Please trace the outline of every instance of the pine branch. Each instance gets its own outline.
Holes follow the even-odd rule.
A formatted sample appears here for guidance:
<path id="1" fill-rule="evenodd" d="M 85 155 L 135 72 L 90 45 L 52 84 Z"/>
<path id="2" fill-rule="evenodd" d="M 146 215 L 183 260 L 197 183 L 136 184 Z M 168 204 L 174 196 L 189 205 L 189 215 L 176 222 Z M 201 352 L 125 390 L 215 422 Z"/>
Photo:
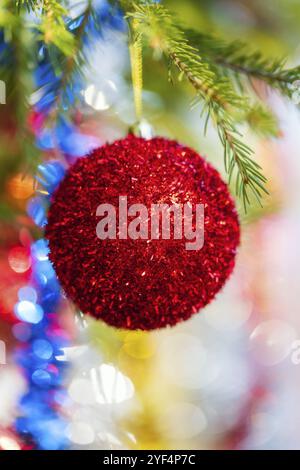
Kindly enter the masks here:
<path id="1" fill-rule="evenodd" d="M 228 42 L 219 39 L 213 36 L 208 35 L 189 29 L 185 29 L 185 33 L 192 45 L 197 48 L 200 52 L 207 60 L 212 61 L 221 73 L 232 72 L 241 85 L 241 79 L 250 79 L 255 78 L 265 82 L 270 86 L 277 89 L 286 96 L 291 97 L 292 93 L 291 85 L 295 81 L 300 79 L 300 67 L 285 69 L 285 59 L 272 59 L 264 57 L 260 51 L 249 52 L 249 45 L 240 41 Z"/>
<path id="2" fill-rule="evenodd" d="M 256 102 L 245 112 L 240 113 L 235 116 L 235 121 L 240 123 L 246 122 L 252 130 L 258 135 L 264 137 L 277 137 L 279 134 L 279 128 L 277 119 L 271 111 L 260 103 Z"/>
<path id="3" fill-rule="evenodd" d="M 72 87 L 73 81 L 75 78 L 76 73 L 81 73 L 82 68 L 86 62 L 86 58 L 84 54 L 83 47 L 84 38 L 86 33 L 86 27 L 88 22 L 93 14 L 92 0 L 88 0 L 88 3 L 85 10 L 81 15 L 82 19 L 80 25 L 77 29 L 74 38 L 74 46 L 72 54 L 67 57 L 63 60 L 63 64 L 61 73 L 62 79 L 61 78 L 60 88 L 56 96 L 54 104 L 56 107 L 55 111 L 56 115 L 61 111 L 61 107 L 64 95 L 67 87 Z M 74 21 L 78 20 L 76 18 Z"/>
<path id="4" fill-rule="evenodd" d="M 59 50 L 50 44 L 44 50 L 44 55 L 41 62 L 41 67 L 45 73 L 40 75 L 40 84 L 42 95 L 40 102 L 49 117 L 55 120 L 59 113 L 63 113 L 75 106 L 81 98 L 80 92 L 84 84 L 84 74 L 85 68 L 88 62 L 88 56 L 87 52 L 88 48 L 97 38 L 101 38 L 104 28 L 109 25 L 112 29 L 121 30 L 121 17 L 123 19 L 117 6 L 108 4 L 103 7 L 92 0 L 87 0 L 84 11 L 72 19 L 68 16 L 65 20 L 65 25 L 67 30 L 73 37 L 73 45 L 72 54 L 65 55 Z M 51 98 L 47 103 L 47 94 Z"/>
<path id="5" fill-rule="evenodd" d="M 58 48 L 65 56 L 72 56 L 74 49 L 74 37 L 71 32 L 67 30 L 65 20 L 68 15 L 67 10 L 56 0 L 43 0 L 43 3 L 41 17 L 41 23 L 37 25 L 37 29 L 41 32 L 40 39 L 47 45 L 52 44 Z"/>
<path id="6" fill-rule="evenodd" d="M 60 1 L 56 0 L 15 0 L 15 4 L 18 14 L 23 10 L 35 12 L 39 20 L 39 23 L 33 26 L 38 30 L 40 34 L 38 38 L 46 44 L 49 45 L 53 45 L 59 49 L 64 55 L 68 56 L 72 55 L 74 43 L 74 38 L 71 32 L 66 27 L 66 20 L 68 16 L 68 10 L 62 6 Z"/>
<path id="7" fill-rule="evenodd" d="M 26 171 L 35 167 L 38 157 L 38 152 L 34 145 L 34 137 L 28 125 L 28 111 L 29 107 L 28 98 L 32 91 L 31 69 L 33 48 L 31 32 L 25 27 L 23 15 L 14 15 L 14 5 L 11 5 L 7 0 L 3 0 L 0 10 L 0 33 L 3 33 L 4 41 L 4 47 L 1 47 L 0 58 L 0 75 L 6 84 L 6 103 L 1 110 L 6 114 L 6 120 L 8 124 L 8 134 L 5 128 L 1 129 L 2 133 L 1 138 L 4 142 L 8 139 L 7 145 L 2 146 L 4 150 L 1 157 L 6 163 L 7 171 L 15 171 L 19 169 Z"/>
<path id="8" fill-rule="evenodd" d="M 141 99 L 141 49 L 144 44 L 154 49 L 157 54 L 166 56 L 170 70 L 176 70 L 179 78 L 185 78 L 196 91 L 195 103 L 202 106 L 202 113 L 205 117 L 205 130 L 210 119 L 213 122 L 224 147 L 224 163 L 230 181 L 235 180 L 236 193 L 242 198 L 245 207 L 250 203 L 250 192 L 260 201 L 264 193 L 266 180 L 258 164 L 254 161 L 251 149 L 243 143 L 239 128 L 239 124 L 247 122 L 252 129 L 267 135 L 277 135 L 276 121 L 272 113 L 260 104 L 249 99 L 249 83 L 255 78 L 266 83 L 288 97 L 292 96 L 294 82 L 300 79 L 300 67 L 285 70 L 284 61 L 267 59 L 260 53 L 248 51 L 248 45 L 241 42 L 229 42 L 179 26 L 178 20 L 163 6 L 148 0 L 136 0 L 136 3 L 126 0 L 119 0 L 118 4 L 126 11 L 130 25 L 134 24 L 134 34 L 130 38 L 130 49 L 133 56 L 138 58 L 134 71 L 134 85 L 137 90 L 137 110 Z M 83 14 L 72 20 L 67 9 L 61 5 L 66 3 L 58 0 L 2 0 L 0 11 L 0 27 L 6 28 L 13 48 L 18 47 L 21 51 L 23 46 L 13 34 L 13 28 L 18 27 L 19 16 L 12 13 L 16 6 L 20 16 L 27 11 L 35 12 L 39 22 L 33 26 L 38 33 L 34 38 L 46 45 L 42 64 L 53 80 L 53 88 L 45 84 L 45 92 L 53 96 L 53 102 L 48 108 L 55 109 L 54 117 L 62 110 L 65 98 L 81 76 L 86 59 L 84 52 L 84 44 L 90 32 L 90 20 L 93 16 L 92 0 L 90 0 Z M 11 83 L 24 73 L 19 66 L 6 67 L 10 72 L 13 68 L 15 75 Z M 17 100 L 20 111 L 19 115 L 26 119 L 20 93 Z M 93 27 L 97 27 L 98 17 Z"/>
<path id="9" fill-rule="evenodd" d="M 242 142 L 232 116 L 232 110 L 250 110 L 248 100 L 237 94 L 228 78 L 215 72 L 209 62 L 205 61 L 197 49 L 189 43 L 183 30 L 178 26 L 175 18 L 162 5 L 140 2 L 133 6 L 134 10 L 128 13 L 128 18 L 133 18 L 142 37 L 146 37 L 148 44 L 168 57 L 182 75 L 184 75 L 197 92 L 195 103 L 201 103 L 203 107 L 202 113 L 206 113 L 206 124 L 210 117 L 217 128 L 219 137 L 224 147 L 224 158 L 225 168 L 229 176 L 229 182 L 236 174 L 236 193 L 242 198 L 245 208 L 250 203 L 249 192 L 250 190 L 259 202 L 263 192 L 267 192 L 264 186 L 266 181 L 258 164 L 253 161 L 251 149 Z"/>
<path id="10" fill-rule="evenodd" d="M 20 12 L 21 9 L 23 8 L 27 10 L 28 12 L 35 11 L 40 8 L 42 7 L 42 1 L 40 0 L 15 0 L 17 10 Z"/>

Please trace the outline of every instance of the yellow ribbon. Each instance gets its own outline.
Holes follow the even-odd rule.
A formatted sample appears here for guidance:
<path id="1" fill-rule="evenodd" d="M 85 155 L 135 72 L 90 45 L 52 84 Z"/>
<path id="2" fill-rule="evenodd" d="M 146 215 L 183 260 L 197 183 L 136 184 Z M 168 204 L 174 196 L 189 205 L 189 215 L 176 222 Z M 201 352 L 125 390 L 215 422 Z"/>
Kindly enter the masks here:
<path id="1" fill-rule="evenodd" d="M 136 20 L 133 20 L 132 25 L 132 38 L 129 47 L 131 66 L 132 83 L 133 89 L 134 99 L 136 118 L 139 123 L 142 117 L 142 91 L 143 87 L 142 64 L 142 40 L 140 35 L 136 33 Z"/>

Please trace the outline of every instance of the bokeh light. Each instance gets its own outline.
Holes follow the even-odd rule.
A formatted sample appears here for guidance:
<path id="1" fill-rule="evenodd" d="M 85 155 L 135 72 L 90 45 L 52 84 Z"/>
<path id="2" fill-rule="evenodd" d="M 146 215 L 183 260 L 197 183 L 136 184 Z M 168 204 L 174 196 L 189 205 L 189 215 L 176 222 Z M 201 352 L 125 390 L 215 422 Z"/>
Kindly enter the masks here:
<path id="1" fill-rule="evenodd" d="M 267 366 L 272 366 L 280 363 L 288 356 L 291 351 L 293 342 L 297 336 L 295 329 L 286 322 L 276 319 L 272 319 L 261 323 L 254 329 L 250 336 L 250 348 L 256 360 L 260 363 Z"/>
<path id="2" fill-rule="evenodd" d="M 24 247 L 20 246 L 16 246 L 16 247 L 11 248 L 8 255 L 8 261 L 11 268 L 11 269 L 17 273 L 23 273 L 27 271 L 30 267 L 31 265 L 31 260 L 29 250 Z"/>
<path id="3" fill-rule="evenodd" d="M 15 309 L 16 316 L 21 320 L 31 323 L 35 324 L 40 322 L 42 319 L 44 314 L 41 306 L 32 302 L 26 300 L 22 300 L 16 304 Z"/>

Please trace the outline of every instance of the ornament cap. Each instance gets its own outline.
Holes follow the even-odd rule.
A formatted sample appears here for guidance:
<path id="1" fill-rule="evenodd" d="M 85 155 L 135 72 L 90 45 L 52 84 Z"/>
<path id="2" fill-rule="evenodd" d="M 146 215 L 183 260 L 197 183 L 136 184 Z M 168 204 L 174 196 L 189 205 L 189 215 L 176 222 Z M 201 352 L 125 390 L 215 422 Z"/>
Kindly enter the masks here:
<path id="1" fill-rule="evenodd" d="M 147 140 L 148 140 L 154 137 L 154 130 L 152 126 L 147 120 L 143 119 L 133 124 L 129 127 L 128 133 L 137 136 L 137 137 L 141 137 Z"/>

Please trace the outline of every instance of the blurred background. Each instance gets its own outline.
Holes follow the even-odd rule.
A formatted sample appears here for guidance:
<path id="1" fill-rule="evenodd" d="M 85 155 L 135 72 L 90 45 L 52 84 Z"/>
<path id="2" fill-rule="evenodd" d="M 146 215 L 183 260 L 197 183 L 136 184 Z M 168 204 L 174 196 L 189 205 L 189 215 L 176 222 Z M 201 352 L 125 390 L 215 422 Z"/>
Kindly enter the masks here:
<path id="1" fill-rule="evenodd" d="M 73 88 L 65 90 L 67 94 L 78 93 L 82 98 L 72 112 L 72 121 L 64 118 L 64 102 L 56 126 L 43 127 L 50 105 L 55 101 L 57 80 L 48 66 L 42 46 L 35 51 L 41 58 L 34 75 L 38 90 L 30 93 L 31 108 L 22 105 L 22 96 L 30 86 L 30 79 L 22 68 L 30 46 L 26 41 L 26 25 L 14 43 L 20 47 L 21 56 L 10 69 L 6 62 L 13 59 L 10 53 L 6 56 L 4 36 L 0 30 L 1 71 L 7 69 L 18 84 L 17 91 L 7 101 L 1 92 L 0 117 L 0 161 L 1 183 L 0 226 L 0 449 L 300 449 L 300 413 L 298 403 L 300 384 L 300 328 L 299 305 L 300 218 L 299 95 L 290 104 L 275 93 L 262 91 L 265 100 L 274 111 L 280 123 L 280 132 L 276 138 L 264 139 L 250 133 L 246 135 L 268 179 L 269 196 L 265 198 L 263 208 L 252 205 L 247 214 L 240 209 L 242 238 L 234 273 L 214 302 L 190 320 L 173 328 L 149 333 L 120 331 L 79 315 L 61 291 L 49 260 L 42 230 L 47 216 L 47 195 L 74 161 L 94 147 L 125 135 L 130 125 L 135 121 L 128 51 L 121 15 L 118 11 L 109 12 L 107 1 L 98 0 L 99 15 L 104 26 L 100 34 L 96 34 L 91 24 L 83 68 L 86 76 L 74 78 Z M 187 25 L 231 40 L 242 39 L 268 56 L 287 57 L 288 66 L 300 63 L 299 35 L 300 5 L 299 0 L 165 0 L 165 4 L 178 13 L 179 18 Z M 194 148 L 211 162 L 224 176 L 223 151 L 214 130 L 210 128 L 204 138 L 199 109 L 189 109 L 193 94 L 188 84 L 169 84 L 166 69 L 153 56 L 146 56 L 144 63 L 144 97 L 145 114 L 156 134 L 171 137 Z M 30 158 L 37 154 L 40 162 L 37 185 Z M 84 2 L 70 2 L 76 19 Z M 25 121 L 32 131 L 32 142 L 22 131 Z M 28 24 L 35 21 L 34 14 L 27 14 Z M 20 157 L 26 164 L 26 172 L 19 164 Z M 0 80 L 10 83 L 6 76 L 0 75 Z"/>

